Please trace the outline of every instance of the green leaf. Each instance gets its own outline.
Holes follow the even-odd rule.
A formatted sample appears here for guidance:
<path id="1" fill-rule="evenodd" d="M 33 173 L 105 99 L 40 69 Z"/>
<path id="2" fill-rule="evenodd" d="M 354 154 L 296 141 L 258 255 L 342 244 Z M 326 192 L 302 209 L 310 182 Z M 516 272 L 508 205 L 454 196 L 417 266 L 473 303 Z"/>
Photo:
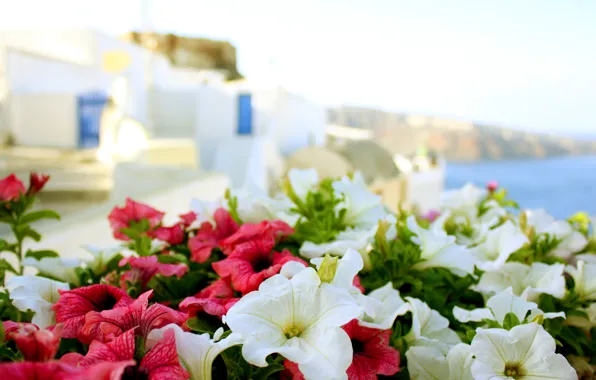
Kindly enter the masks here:
<path id="1" fill-rule="evenodd" d="M 281 364 L 277 363 L 273 363 L 268 366 L 264 368 L 261 368 L 253 373 L 251 379 L 254 380 L 265 380 L 275 373 L 276 373 L 285 369 L 285 367 Z"/>
<path id="2" fill-rule="evenodd" d="M 9 244 L 5 240 L 1 239 L 0 240 L 0 252 L 4 251 L 7 247 Z"/>
<path id="3" fill-rule="evenodd" d="M 511 330 L 514 327 L 520 325 L 520 322 L 518 318 L 513 312 L 508 312 L 505 316 L 503 323 L 503 328 L 507 330 Z"/>
<path id="4" fill-rule="evenodd" d="M 182 263 L 184 264 L 188 264 L 188 260 L 187 257 L 182 254 L 176 253 L 174 254 L 165 254 L 157 255 L 159 263 L 174 264 Z"/>
<path id="5" fill-rule="evenodd" d="M 39 261 L 40 260 L 45 257 L 51 257 L 49 258 L 59 257 L 59 255 L 57 252 L 50 250 L 40 250 L 36 251 L 28 250 L 25 256 L 26 257 L 32 257 Z"/>
<path id="6" fill-rule="evenodd" d="M 24 215 L 19 218 L 18 224 L 29 224 L 37 221 L 43 219 L 51 219 L 60 220 L 60 215 L 56 212 L 52 210 L 41 210 L 39 211 L 35 211 Z"/>
<path id="7" fill-rule="evenodd" d="M 212 334 L 212 333 L 217 330 L 208 322 L 206 318 L 199 318 L 195 317 L 187 320 L 186 324 L 188 328 L 196 332 L 203 334 L 203 333 L 207 333 Z"/>

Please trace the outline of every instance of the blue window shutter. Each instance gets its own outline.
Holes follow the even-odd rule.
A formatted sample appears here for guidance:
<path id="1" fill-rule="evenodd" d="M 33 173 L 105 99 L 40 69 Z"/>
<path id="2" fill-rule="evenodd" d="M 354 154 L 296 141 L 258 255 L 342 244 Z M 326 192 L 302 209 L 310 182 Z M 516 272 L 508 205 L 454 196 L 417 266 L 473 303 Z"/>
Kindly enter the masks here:
<path id="1" fill-rule="evenodd" d="M 100 93 L 88 93 L 79 96 L 77 100 L 77 108 L 79 127 L 79 148 L 94 148 L 99 146 L 99 140 L 100 130 L 102 111 L 107 102 L 107 95 Z"/>
<path id="2" fill-rule="evenodd" d="M 238 124 L 237 131 L 238 135 L 251 135 L 252 133 L 253 122 L 252 101 L 252 94 L 238 94 Z"/>

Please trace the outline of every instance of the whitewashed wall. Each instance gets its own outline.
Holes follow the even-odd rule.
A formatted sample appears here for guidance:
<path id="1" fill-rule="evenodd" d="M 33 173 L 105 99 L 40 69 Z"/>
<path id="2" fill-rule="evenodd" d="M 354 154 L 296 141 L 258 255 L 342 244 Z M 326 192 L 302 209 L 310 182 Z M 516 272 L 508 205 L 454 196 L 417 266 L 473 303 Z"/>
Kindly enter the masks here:
<path id="1" fill-rule="evenodd" d="M 113 79 L 119 76 L 127 78 L 129 93 L 129 99 L 123 111 L 126 115 L 134 118 L 143 124 L 146 124 L 148 119 L 147 107 L 148 99 L 147 90 L 149 86 L 147 82 L 148 56 L 146 50 L 132 43 L 120 40 L 112 36 L 99 32 L 93 31 L 93 62 L 94 68 L 98 71 L 102 69 L 105 54 L 111 52 L 126 52 L 130 57 L 130 65 L 121 72 L 112 74 Z"/>
<path id="2" fill-rule="evenodd" d="M 27 146 L 67 148 L 77 148 L 78 142 L 77 97 L 71 94 L 13 94 L 11 98 L 10 123 L 13 127 L 13 136 L 17 144 Z"/>
<path id="3" fill-rule="evenodd" d="M 195 134 L 195 130 L 198 120 L 198 104 L 199 92 L 195 89 L 176 89 L 154 88 L 149 93 L 149 113 L 151 121 L 153 135 L 160 138 L 193 138 Z"/>
<path id="4" fill-rule="evenodd" d="M 109 90 L 110 82 L 110 76 L 105 74 L 91 66 L 77 64 L 33 54 L 24 51 L 8 48 L 7 53 L 6 69 L 8 80 L 8 90 L 11 94 L 34 93 L 67 93 L 76 94 L 96 90 Z"/>

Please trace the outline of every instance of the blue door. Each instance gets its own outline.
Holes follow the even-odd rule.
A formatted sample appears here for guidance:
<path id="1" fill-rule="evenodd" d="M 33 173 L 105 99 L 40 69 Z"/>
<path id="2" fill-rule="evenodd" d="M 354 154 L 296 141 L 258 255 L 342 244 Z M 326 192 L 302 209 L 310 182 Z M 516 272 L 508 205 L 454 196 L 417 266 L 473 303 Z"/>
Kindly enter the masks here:
<path id="1" fill-rule="evenodd" d="M 100 134 L 101 117 L 103 109 L 107 103 L 107 97 L 105 94 L 97 92 L 83 94 L 78 97 L 78 111 L 79 133 L 79 148 L 94 148 L 99 146 Z"/>
<path id="2" fill-rule="evenodd" d="M 251 135 L 253 126 L 252 99 L 251 94 L 238 94 L 238 125 L 237 130 L 239 135 Z"/>

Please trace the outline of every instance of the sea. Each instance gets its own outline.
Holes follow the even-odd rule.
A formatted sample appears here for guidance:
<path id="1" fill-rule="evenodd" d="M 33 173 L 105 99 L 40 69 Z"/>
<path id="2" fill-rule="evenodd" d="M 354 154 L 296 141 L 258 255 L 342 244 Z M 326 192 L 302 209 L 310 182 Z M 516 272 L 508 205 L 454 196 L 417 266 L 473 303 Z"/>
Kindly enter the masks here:
<path id="1" fill-rule="evenodd" d="M 483 188 L 489 181 L 496 181 L 507 190 L 510 197 L 518 202 L 520 207 L 533 209 L 542 208 L 555 217 L 561 219 L 565 219 L 579 211 L 584 211 L 596 217 L 596 156 L 582 156 L 578 157 L 563 157 L 543 159 L 521 160 L 487 161 L 471 163 L 459 163 L 451 162 L 447 163 L 446 182 L 446 189 L 458 188 L 470 182 Z"/>

